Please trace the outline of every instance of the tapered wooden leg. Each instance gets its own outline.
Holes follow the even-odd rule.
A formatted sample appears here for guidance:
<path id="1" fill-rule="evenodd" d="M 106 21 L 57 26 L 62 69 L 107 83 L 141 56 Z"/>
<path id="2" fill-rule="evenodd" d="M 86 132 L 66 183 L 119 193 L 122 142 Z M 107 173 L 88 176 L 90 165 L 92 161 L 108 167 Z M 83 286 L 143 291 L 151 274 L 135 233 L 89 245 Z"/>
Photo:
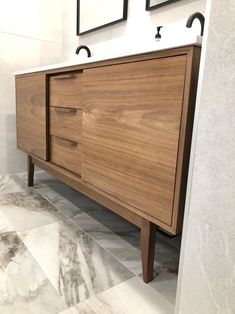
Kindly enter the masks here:
<path id="1" fill-rule="evenodd" d="M 154 256 L 155 252 L 155 243 L 156 229 L 156 225 L 155 225 L 147 220 L 143 219 L 142 221 L 141 228 L 141 255 L 142 259 L 143 279 L 145 283 L 147 283 L 153 279 Z"/>
<path id="2" fill-rule="evenodd" d="M 34 164 L 32 162 L 32 157 L 28 155 L 27 158 L 27 162 L 28 178 L 28 185 L 29 187 L 33 186 L 34 182 Z"/>

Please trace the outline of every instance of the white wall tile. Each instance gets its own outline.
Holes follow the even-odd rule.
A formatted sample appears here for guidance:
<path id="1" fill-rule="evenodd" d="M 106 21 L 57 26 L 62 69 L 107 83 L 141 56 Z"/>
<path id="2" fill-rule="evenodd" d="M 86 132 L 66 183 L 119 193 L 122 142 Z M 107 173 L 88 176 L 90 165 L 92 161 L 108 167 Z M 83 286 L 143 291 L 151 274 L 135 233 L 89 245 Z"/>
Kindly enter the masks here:
<path id="1" fill-rule="evenodd" d="M 234 104 L 235 94 L 234 86 L 235 82 L 234 27 L 235 1 L 226 1 L 214 0 L 208 2 L 208 28 L 206 36 L 206 45 L 203 49 L 203 57 L 205 63 L 201 69 L 201 73 L 199 85 L 201 87 L 197 105 L 197 112 L 195 120 L 195 126 L 193 152 L 190 173 L 192 173 L 192 181 L 189 177 L 189 192 L 188 200 L 189 218 L 185 216 L 185 221 L 178 288 L 178 296 L 176 313 L 187 314 L 215 314 L 228 314 L 235 313 L 235 233 L 234 229 L 235 213 L 235 151 L 234 147 L 235 137 L 235 108 Z"/>
<path id="2" fill-rule="evenodd" d="M 210 19 L 209 34 L 207 46 L 207 54 L 205 62 L 204 75 L 204 84 L 203 84 L 199 119 L 193 177 L 190 214 L 199 219 L 207 223 L 212 224 L 234 234 L 235 234 L 234 221 L 235 223 L 235 121 L 235 108 L 234 104 L 235 94 L 235 58 L 234 49 L 235 35 L 231 28 L 234 28 L 235 2 L 230 2 L 226 5 L 222 2 L 217 0 L 212 3 L 212 14 Z"/>
<path id="3" fill-rule="evenodd" d="M 15 107 L 15 80 L 13 72 L 26 68 L 34 67 L 58 62 L 61 60 L 60 57 L 61 48 L 60 44 L 57 44 L 13 35 L 0 33 L 0 65 L 1 69 L 0 74 L 0 141 L 1 145 L 0 156 L 0 174 L 14 173 L 18 172 L 25 171 L 26 167 L 26 159 L 25 154 L 16 149 L 16 135 L 15 126 L 16 122 Z"/>
<path id="4" fill-rule="evenodd" d="M 61 42 L 62 18 L 62 0 L 49 0 L 51 1 L 43 0 L 23 0 L 19 1 L 15 0 L 10 0 L 6 1 L 1 1 L 0 20 L 0 32 L 3 32 L 25 36 L 42 40 L 50 41 L 55 42 Z"/>
<path id="5" fill-rule="evenodd" d="M 235 245 L 235 236 L 226 233 L 221 230 L 206 224 L 190 216 L 188 224 L 186 247 L 186 252 L 184 260 L 183 277 L 183 283 L 181 289 L 181 295 L 180 314 L 230 314 L 235 313 Z"/>

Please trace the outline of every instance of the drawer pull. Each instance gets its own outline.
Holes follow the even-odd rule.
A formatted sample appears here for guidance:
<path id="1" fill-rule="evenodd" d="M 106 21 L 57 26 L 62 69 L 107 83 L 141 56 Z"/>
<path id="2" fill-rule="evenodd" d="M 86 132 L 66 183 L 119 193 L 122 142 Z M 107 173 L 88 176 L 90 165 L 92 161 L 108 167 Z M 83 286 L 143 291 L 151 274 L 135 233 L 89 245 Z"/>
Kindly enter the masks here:
<path id="1" fill-rule="evenodd" d="M 70 141 L 69 140 L 69 145 L 72 147 L 77 147 L 78 145 L 78 143 Z"/>
<path id="2" fill-rule="evenodd" d="M 74 74 L 70 74 L 68 75 L 67 73 L 66 75 L 62 75 L 53 77 L 53 79 L 58 80 L 71 79 L 75 79 L 76 77 L 76 75 Z"/>
<path id="3" fill-rule="evenodd" d="M 66 146 L 68 147 L 72 147 L 74 148 L 78 146 L 78 143 L 73 141 L 68 140 L 66 139 L 67 140 L 60 138 L 56 137 L 54 138 L 56 142 L 60 145 Z"/>
<path id="4" fill-rule="evenodd" d="M 56 112 L 60 113 L 71 114 L 76 114 L 77 110 L 78 109 L 68 108 L 54 108 Z"/>

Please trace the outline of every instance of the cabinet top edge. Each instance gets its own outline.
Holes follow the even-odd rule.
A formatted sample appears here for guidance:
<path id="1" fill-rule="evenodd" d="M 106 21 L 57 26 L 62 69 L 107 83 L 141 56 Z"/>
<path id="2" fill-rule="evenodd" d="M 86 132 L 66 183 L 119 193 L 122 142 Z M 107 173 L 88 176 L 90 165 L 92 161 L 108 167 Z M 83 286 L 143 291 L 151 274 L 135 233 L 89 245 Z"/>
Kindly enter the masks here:
<path id="1" fill-rule="evenodd" d="M 201 36 L 198 36 L 197 41 L 189 44 L 176 46 L 168 48 L 156 49 L 152 49 L 136 52 L 117 55 L 101 58 L 87 58 L 83 61 L 79 63 L 78 60 L 73 60 L 73 61 L 55 64 L 18 71 L 12 74 L 18 77 L 28 75 L 34 75 L 51 74 L 61 72 L 73 71 L 91 68 L 93 67 L 122 63 L 134 61 L 138 61 L 138 59 L 144 60 L 144 57 L 148 58 L 155 57 L 162 57 L 166 56 L 179 53 L 179 54 L 188 53 L 192 48 L 196 47 L 201 48 L 202 44 Z"/>

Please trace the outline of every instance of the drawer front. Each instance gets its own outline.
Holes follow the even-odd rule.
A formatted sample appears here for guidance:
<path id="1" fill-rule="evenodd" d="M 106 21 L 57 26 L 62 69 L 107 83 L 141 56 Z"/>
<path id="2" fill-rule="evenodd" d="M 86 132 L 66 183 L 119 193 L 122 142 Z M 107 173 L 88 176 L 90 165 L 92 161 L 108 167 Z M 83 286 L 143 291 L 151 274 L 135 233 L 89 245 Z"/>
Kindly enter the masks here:
<path id="1" fill-rule="evenodd" d="M 60 166 L 76 174 L 81 175 L 81 145 L 75 142 L 74 142 L 59 138 L 60 137 L 51 136 L 51 162 Z"/>
<path id="2" fill-rule="evenodd" d="M 82 126 L 82 110 L 76 109 L 63 108 L 55 107 L 51 107 L 50 110 L 50 134 L 61 138 L 70 140 L 76 142 L 81 142 Z"/>
<path id="3" fill-rule="evenodd" d="M 83 89 L 82 80 L 83 75 L 82 72 L 78 72 L 80 73 L 73 73 L 61 75 L 50 77 L 50 105 L 53 106 L 73 108 L 78 108 L 82 109 L 83 105 L 82 94 Z"/>

